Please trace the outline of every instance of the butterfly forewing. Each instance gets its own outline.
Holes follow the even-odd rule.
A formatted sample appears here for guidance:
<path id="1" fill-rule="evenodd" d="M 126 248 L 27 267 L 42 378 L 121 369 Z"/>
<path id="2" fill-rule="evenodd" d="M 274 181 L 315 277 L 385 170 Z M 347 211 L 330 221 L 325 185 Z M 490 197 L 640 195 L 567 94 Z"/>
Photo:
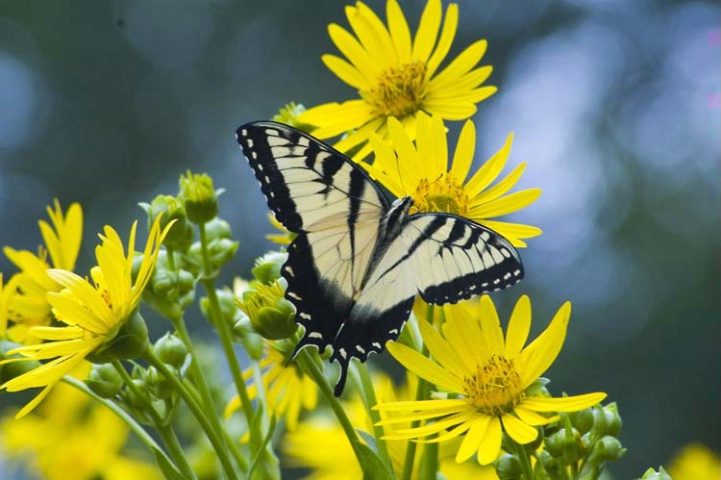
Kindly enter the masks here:
<path id="1" fill-rule="evenodd" d="M 313 344 L 322 349 L 332 343 L 360 290 L 377 239 L 380 222 L 388 206 L 379 189 L 362 170 L 340 153 L 295 129 L 270 122 L 256 122 L 240 127 L 237 132 L 238 140 L 260 184 L 269 206 L 283 225 L 298 236 L 288 248 L 289 257 L 283 269 L 283 275 L 288 281 L 287 296 L 297 307 L 297 319 L 306 329 L 302 345 Z"/>

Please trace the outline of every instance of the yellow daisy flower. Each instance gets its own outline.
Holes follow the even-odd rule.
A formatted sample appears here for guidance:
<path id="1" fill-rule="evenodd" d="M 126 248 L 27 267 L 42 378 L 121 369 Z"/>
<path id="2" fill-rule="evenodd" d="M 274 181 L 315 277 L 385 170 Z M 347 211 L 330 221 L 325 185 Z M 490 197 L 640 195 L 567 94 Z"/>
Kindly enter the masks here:
<path id="1" fill-rule="evenodd" d="M 388 351 L 407 369 L 438 387 L 435 399 L 418 401 L 385 403 L 376 407 L 382 411 L 397 414 L 380 424 L 394 424 L 416 420 L 431 422 L 416 428 L 400 428 L 386 436 L 390 439 L 425 439 L 432 442 L 443 442 L 465 434 L 455 459 L 463 463 L 475 454 L 479 463 L 486 466 L 500 455 L 503 430 L 518 444 L 527 444 L 537 439 L 539 431 L 534 427 L 557 421 L 558 415 L 547 417 L 539 413 L 566 412 L 582 410 L 600 402 L 606 397 L 605 393 L 594 393 L 570 397 L 554 398 L 529 395 L 527 391 L 555 360 L 564 342 L 571 309 L 568 302 L 561 307 L 546 330 L 524 349 L 531 326 L 531 305 L 527 296 L 521 297 L 514 308 L 505 338 L 494 306 L 489 296 L 482 296 L 477 317 L 448 316 L 440 334 L 426 322 L 418 322 L 422 337 L 433 359 L 428 358 L 400 343 L 388 343 Z"/>
<path id="2" fill-rule="evenodd" d="M 347 136 L 335 146 L 345 152 L 362 144 L 373 131 L 385 138 L 387 134 L 387 120 L 394 117 L 400 119 L 411 138 L 415 138 L 416 115 L 423 111 L 451 120 L 464 120 L 476 113 L 476 104 L 492 95 L 497 89 L 493 86 L 481 86 L 491 74 L 492 66 L 477 67 L 487 48 L 486 40 L 475 41 L 443 69 L 438 69 L 448 53 L 456 33 L 458 22 L 458 4 L 450 4 L 443 19 L 441 0 L 429 0 L 422 14 L 418 29 L 413 39 L 406 19 L 396 0 L 389 0 L 386 5 L 387 27 L 368 6 L 361 2 L 346 7 L 346 14 L 353 34 L 334 23 L 328 29 L 331 39 L 346 59 L 333 55 L 323 55 L 322 60 L 329 69 L 343 81 L 358 91 L 360 98 L 340 103 L 328 103 L 307 110 L 298 117 L 298 121 L 316 126 L 313 135 L 324 140 L 348 132 Z M 366 143 L 354 157 L 363 158 L 371 152 Z"/>
<path id="3" fill-rule="evenodd" d="M 668 469 L 669 475 L 675 480 L 717 480 L 721 475 L 721 460 L 717 452 L 713 451 L 705 445 L 696 443 L 688 445 L 681 450 L 672 461 Z"/>
<path id="4" fill-rule="evenodd" d="M 0 420 L 0 451 L 16 462 L 21 462 L 29 471 L 46 480 L 86 480 L 96 478 L 107 480 L 118 480 L 126 478 L 161 479 L 162 475 L 154 465 L 126 455 L 123 451 L 129 432 L 128 426 L 114 412 L 95 402 L 82 392 L 68 385 L 60 383 L 37 411 L 19 420 L 8 417 Z"/>
<path id="5" fill-rule="evenodd" d="M 53 280 L 65 288 L 59 292 L 49 292 L 47 296 L 55 317 L 67 326 L 59 327 L 36 326 L 29 332 L 46 343 L 25 346 L 9 351 L 8 355 L 21 354 L 22 358 L 8 359 L 1 363 L 36 360 L 51 360 L 41 366 L 4 383 L 0 388 L 12 392 L 33 388 L 44 387 L 43 391 L 17 413 L 18 419 L 31 411 L 63 377 L 74 369 L 89 355 L 113 340 L 122 326 L 126 324 L 137 307 L 143 290 L 151 277 L 162 241 L 171 226 L 172 222 L 161 232 L 159 216 L 152 226 L 143 254 L 143 259 L 133 283 L 132 276 L 135 239 L 137 221 L 132 225 L 126 256 L 121 238 L 110 226 L 105 226 L 104 235 L 100 235 L 102 242 L 96 249 L 97 266 L 90 271 L 94 284 L 70 271 L 59 269 L 51 269 L 46 272 Z"/>
<path id="6" fill-rule="evenodd" d="M 19 251 L 6 246 L 3 250 L 8 259 L 20 269 L 14 281 L 17 292 L 12 298 L 8 314 L 15 325 L 9 329 L 9 335 L 16 342 L 27 344 L 37 343 L 38 339 L 28 334 L 28 330 L 34 326 L 49 325 L 52 319 L 51 308 L 46 298 L 46 293 L 60 291 L 63 287 L 47 275 L 46 271 L 52 267 L 71 271 L 74 270 L 82 239 L 83 215 L 80 205 L 74 202 L 64 215 L 59 203 L 56 199 L 53 207 L 46 207 L 51 223 L 42 220 L 38 223 L 46 248 L 40 247 L 38 255 L 26 250 Z"/>
<path id="7" fill-rule="evenodd" d="M 313 472 L 304 477 L 307 480 L 326 480 L 342 478 L 363 478 L 362 471 L 344 432 L 336 420 L 326 415 L 314 415 L 300 423 L 296 430 L 285 434 L 282 444 L 284 453 L 290 467 L 310 468 Z M 440 472 L 449 480 L 474 478 L 480 480 L 498 480 L 494 468 L 479 466 L 475 461 L 458 464 L 453 460 L 455 453 L 452 449 L 457 446 L 451 442 L 443 445 L 439 454 Z M 379 402 L 391 402 L 399 400 L 409 400 L 415 397 L 417 383 L 415 375 L 408 375 L 408 381 L 400 388 L 394 385 L 388 376 L 376 375 L 373 380 L 375 392 Z M 357 395 L 348 401 L 343 401 L 344 409 L 355 428 L 369 432 L 373 430 L 372 422 L 359 396 Z M 401 478 L 408 440 L 392 440 L 387 442 L 390 459 L 397 478 Z M 418 478 L 418 466 L 421 460 L 422 448 L 417 451 L 415 458 L 414 478 Z M 313 441 L 314 449 L 308 449 L 308 441 Z M 382 412 L 382 418 L 388 417 L 386 413 Z M 325 452 L 322 456 L 317 452 Z"/>
<path id="8" fill-rule="evenodd" d="M 533 188 L 506 194 L 519 180 L 527 164 L 522 163 L 501 180 L 496 181 L 507 162 L 512 142 L 512 133 L 507 139 L 503 147 L 488 160 L 468 179 L 476 144 L 475 126 L 471 120 L 467 121 L 462 129 L 450 168 L 445 126 L 439 116 L 429 117 L 421 112 L 418 116 L 418 135 L 415 143 L 398 121 L 392 118 L 388 122 L 391 145 L 381 141 L 376 136 L 371 138 L 375 159 L 372 165 L 363 164 L 371 176 L 380 182 L 397 197 L 411 196 L 415 204 L 411 212 L 447 212 L 464 217 L 489 228 L 506 238 L 516 247 L 526 247 L 524 239 L 538 236 L 543 232 L 537 227 L 491 219 L 523 209 L 535 201 L 541 194 L 541 189 Z"/>
<path id="9" fill-rule="evenodd" d="M 303 373 L 294 361 L 288 362 L 285 354 L 276 346 L 275 342 L 267 342 L 264 356 L 260 361 L 260 366 L 263 372 L 262 379 L 264 389 L 269 408 L 277 418 L 284 418 L 286 422 L 286 427 L 290 432 L 297 428 L 301 410 L 310 411 L 316 408 L 318 403 L 318 388 L 311 378 L 303 374 Z M 237 394 L 227 405 L 224 414 L 226 419 L 241 407 L 240 400 Z M 254 383 L 248 387 L 248 394 L 251 400 L 258 397 L 258 386 Z M 243 375 L 246 381 L 250 380 L 253 376 L 253 369 L 247 369 Z"/>

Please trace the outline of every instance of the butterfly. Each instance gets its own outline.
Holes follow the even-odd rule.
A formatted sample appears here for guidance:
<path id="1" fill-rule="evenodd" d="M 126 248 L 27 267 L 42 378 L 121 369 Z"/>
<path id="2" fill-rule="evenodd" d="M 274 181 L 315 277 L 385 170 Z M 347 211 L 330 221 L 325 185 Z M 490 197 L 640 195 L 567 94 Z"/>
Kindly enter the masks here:
<path id="1" fill-rule="evenodd" d="M 495 232 L 468 219 L 448 213 L 409 213 L 414 201 L 406 196 L 390 203 L 380 186 L 358 165 L 341 153 L 311 136 L 289 126 L 273 122 L 259 121 L 243 125 L 237 129 L 237 139 L 277 220 L 296 236 L 287 249 L 288 258 L 280 270 L 287 283 L 286 298 L 296 306 L 296 321 L 306 329 L 294 353 L 308 345 L 315 345 L 322 353 L 328 345 L 334 349 L 330 360 L 339 362 L 342 372 L 334 390 L 337 397 L 343 392 L 351 357 L 365 362 L 370 353 L 382 353 L 387 341 L 396 339 L 408 317 L 417 294 L 429 304 L 442 305 L 511 286 L 523 278 L 524 272 L 520 257 L 510 242 Z"/>

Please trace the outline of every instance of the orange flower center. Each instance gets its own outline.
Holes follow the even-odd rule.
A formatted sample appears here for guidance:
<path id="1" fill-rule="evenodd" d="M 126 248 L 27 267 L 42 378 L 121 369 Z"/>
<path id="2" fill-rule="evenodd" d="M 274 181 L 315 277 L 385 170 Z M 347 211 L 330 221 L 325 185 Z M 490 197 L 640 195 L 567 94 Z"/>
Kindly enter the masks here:
<path id="1" fill-rule="evenodd" d="M 523 392 L 521 385 L 521 378 L 514 365 L 514 361 L 497 354 L 490 357 L 486 364 L 478 366 L 473 374 L 464 379 L 466 396 L 470 399 L 474 407 L 481 413 L 491 416 L 498 416 L 510 411 L 523 399 Z"/>
<path id="2" fill-rule="evenodd" d="M 404 65 L 392 67 L 380 74 L 375 86 L 367 90 L 363 90 L 359 92 L 361 96 L 371 107 L 372 114 L 376 116 L 393 116 L 399 118 L 416 112 L 420 107 L 425 97 L 426 91 L 426 76 L 427 66 L 424 62 L 415 61 Z"/>
<path id="3" fill-rule="evenodd" d="M 451 175 L 444 173 L 440 177 L 433 181 L 423 178 L 419 183 L 415 191 L 412 196 L 415 208 L 410 213 L 422 212 L 438 212 L 449 213 L 461 216 L 467 217 L 469 210 L 469 200 L 462 186 Z"/>

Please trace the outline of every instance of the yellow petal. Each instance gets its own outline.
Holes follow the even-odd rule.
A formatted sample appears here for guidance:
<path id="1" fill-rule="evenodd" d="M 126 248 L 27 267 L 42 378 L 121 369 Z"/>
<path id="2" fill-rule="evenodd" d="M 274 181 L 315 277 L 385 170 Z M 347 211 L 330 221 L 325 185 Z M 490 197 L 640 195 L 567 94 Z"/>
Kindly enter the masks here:
<path id="1" fill-rule="evenodd" d="M 482 441 L 478 451 L 477 460 L 482 465 L 486 465 L 496 460 L 501 452 L 502 435 L 501 422 L 497 417 L 492 417 L 485 436 Z"/>
<path id="2" fill-rule="evenodd" d="M 443 431 L 460 423 L 459 418 L 465 418 L 464 414 L 460 413 L 419 427 L 399 429 L 393 430 L 392 435 L 412 435 L 415 437 L 422 437 L 434 434 Z M 382 425 L 382 423 L 378 423 L 375 425 Z"/>
<path id="3" fill-rule="evenodd" d="M 399 410 L 399 412 L 391 417 L 386 418 L 374 424 L 380 426 L 399 424 L 409 425 L 412 421 L 433 419 L 442 417 L 451 418 L 469 411 L 468 402 L 464 405 L 432 409 L 428 409 L 417 411 L 413 409 L 413 405 L 409 405 L 403 410 Z M 380 405 L 377 409 L 381 411 L 391 411 Z M 436 400 L 426 400 L 422 402 L 432 402 Z M 416 401 L 408 403 L 417 403 L 422 401 Z M 392 403 L 384 405 L 394 405 Z M 452 417 L 447 417 L 449 415 Z"/>
<path id="4" fill-rule="evenodd" d="M 403 401 L 379 404 L 374 407 L 374 409 L 392 412 L 410 411 L 421 411 L 441 409 L 464 408 L 468 407 L 468 400 L 464 399 L 432 399 L 434 400 L 410 401 Z M 389 423 L 393 423 L 394 416 L 383 422 Z"/>
<path id="5" fill-rule="evenodd" d="M 428 0 L 421 17 L 420 21 L 413 44 L 412 59 L 425 62 L 428 60 L 436 41 L 441 22 L 442 8 L 440 0 Z"/>
<path id="6" fill-rule="evenodd" d="M 482 165 L 465 186 L 469 196 L 473 198 L 494 181 L 500 173 L 505 165 L 510 151 L 513 139 L 513 133 L 510 133 L 507 138 L 502 148 L 495 153 L 491 158 Z"/>
<path id="7" fill-rule="evenodd" d="M 475 143 L 476 135 L 474 123 L 469 119 L 464 125 L 459 136 L 452 163 L 450 172 L 459 183 L 464 183 L 472 164 L 475 151 Z"/>
<path id="8" fill-rule="evenodd" d="M 455 37 L 458 23 L 458 4 L 450 4 L 447 9 L 438 43 L 427 63 L 427 78 L 431 78 L 434 74 L 440 64 L 446 56 Z"/>
<path id="9" fill-rule="evenodd" d="M 459 55 L 444 69 L 434 78 L 434 88 L 439 88 L 442 86 L 450 85 L 474 68 L 479 63 L 487 48 L 487 40 L 479 40 L 469 46 Z"/>
<path id="10" fill-rule="evenodd" d="M 456 372 L 462 372 L 466 371 L 466 365 L 458 354 L 428 322 L 424 321 L 419 321 L 418 323 L 424 342 L 430 353 L 442 366 L 448 370 Z"/>
<path id="11" fill-rule="evenodd" d="M 522 377 L 522 388 L 525 389 L 546 371 L 555 360 L 563 345 L 571 312 L 571 305 L 569 301 L 562 305 L 545 331 L 538 337 L 525 349 L 521 353 L 521 362 L 520 370 Z"/>
<path id="12" fill-rule="evenodd" d="M 337 103 L 330 103 L 324 104 L 308 109 L 299 116 L 297 120 L 319 127 L 312 133 L 316 138 L 323 139 L 331 138 L 337 136 L 350 130 L 358 128 L 366 124 L 372 117 L 369 107 L 363 100 L 350 100 L 341 104 Z M 361 141 L 366 139 L 362 137 Z"/>
<path id="13" fill-rule="evenodd" d="M 516 192 L 479 205 L 471 205 L 471 215 L 484 218 L 489 218 L 501 216 L 521 210 L 537 200 L 541 194 L 541 190 L 537 188 L 533 188 Z"/>
<path id="14" fill-rule="evenodd" d="M 385 26 L 372 10 L 361 2 L 357 2 L 356 7 L 346 6 L 346 14 L 350 24 L 364 49 L 380 69 L 384 70 L 396 62 L 394 47 L 389 34 Z"/>
<path id="15" fill-rule="evenodd" d="M 527 424 L 510 414 L 504 414 L 501 419 L 505 431 L 519 444 L 524 445 L 533 441 L 538 437 L 538 430 L 535 428 Z"/>
<path id="16" fill-rule="evenodd" d="M 492 418 L 486 415 L 481 415 L 472 421 L 470 428 L 466 434 L 460 446 L 455 459 L 458 464 L 466 461 L 472 456 L 479 451 L 481 443 L 486 434 Z"/>
<path id="17" fill-rule="evenodd" d="M 357 89 L 361 90 L 370 88 L 370 80 L 365 77 L 357 68 L 339 57 L 329 54 L 325 54 L 321 58 L 324 64 L 340 79 L 349 85 Z"/>
<path id="18" fill-rule="evenodd" d="M 479 364 L 485 363 L 488 354 L 489 346 L 485 343 L 485 339 L 480 330 L 478 322 L 468 316 L 454 315 L 453 317 L 449 317 L 446 322 L 442 327 L 443 335 L 450 347 L 456 350 L 460 358 L 466 366 L 466 370 L 457 372 L 458 376 L 464 376 L 472 374 L 476 369 Z M 462 392 L 465 390 L 459 390 L 456 392 Z"/>
<path id="19" fill-rule="evenodd" d="M 583 410 L 599 403 L 605 399 L 608 394 L 601 392 L 592 393 L 567 397 L 554 398 L 544 397 L 531 397 L 524 399 L 521 405 L 526 408 L 538 412 L 570 412 Z"/>
<path id="20" fill-rule="evenodd" d="M 446 140 L 446 134 L 442 119 L 438 116 L 430 117 L 424 113 L 419 112 L 417 116 L 417 130 L 416 147 L 421 165 L 425 172 L 423 176 L 430 179 L 436 178 L 442 173 L 447 172 L 447 156 L 448 152 Z"/>
<path id="21" fill-rule="evenodd" d="M 387 345 L 387 349 L 396 360 L 408 369 L 420 377 L 441 388 L 449 391 L 458 392 L 463 392 L 463 384 L 462 380 L 453 374 L 445 370 L 432 361 L 417 352 L 402 344 L 396 342 L 392 342 Z"/>
<path id="22" fill-rule="evenodd" d="M 67 289 L 61 293 L 49 292 L 47 298 L 57 318 L 68 325 L 81 327 L 85 330 L 100 335 L 105 335 L 116 326 L 109 308 L 105 307 L 105 312 L 102 312 L 102 316 L 95 311 L 91 310 L 86 306 L 89 302 L 83 300 L 90 300 L 89 296 L 69 295 Z M 92 296 L 99 296 L 98 292 L 92 289 Z"/>
<path id="23" fill-rule="evenodd" d="M 357 39 L 344 29 L 336 24 L 331 24 L 328 28 L 329 35 L 336 46 L 357 69 L 365 74 L 366 78 L 370 79 L 374 79 L 378 77 L 383 70 L 377 66 Z"/>
<path id="24" fill-rule="evenodd" d="M 489 295 L 483 295 L 480 300 L 479 306 L 481 330 L 486 343 L 490 349 L 490 354 L 502 354 L 505 349 L 505 342 L 498 314 L 494 305 Z"/>
<path id="25" fill-rule="evenodd" d="M 477 109 L 474 103 L 465 102 L 461 104 L 445 100 L 424 100 L 423 105 L 423 109 L 428 112 L 437 115 L 446 120 L 464 120 L 470 117 L 476 113 Z"/>
<path id="26" fill-rule="evenodd" d="M 387 16 L 389 29 L 393 42 L 398 60 L 401 64 L 409 62 L 411 57 L 411 36 L 409 27 L 404 15 L 396 0 L 389 0 L 387 3 Z"/>
<path id="27" fill-rule="evenodd" d="M 520 420 L 529 425 L 533 426 L 537 426 L 544 425 L 557 421 L 559 418 L 558 414 L 548 417 L 543 416 L 521 405 L 514 407 L 514 411 Z"/>
<path id="28" fill-rule="evenodd" d="M 502 196 L 514 187 L 525 170 L 526 164 L 522 163 L 517 166 L 507 175 L 492 187 L 481 192 L 471 199 L 471 204 L 481 204 L 500 197 Z"/>
<path id="29" fill-rule="evenodd" d="M 515 305 L 508 324 L 506 339 L 506 355 L 510 358 L 515 358 L 519 356 L 527 340 L 530 331 L 532 314 L 530 298 L 526 295 L 522 295 Z"/>
<path id="30" fill-rule="evenodd" d="M 493 66 L 482 66 L 468 72 L 458 79 L 449 84 L 438 83 L 435 78 L 431 78 L 427 86 L 427 92 L 426 99 L 443 99 L 452 98 L 460 92 L 468 92 L 477 88 L 490 77 L 493 70 Z M 483 88 L 491 88 L 496 89 L 496 87 L 490 86 Z"/>
<path id="31" fill-rule="evenodd" d="M 506 238 L 510 240 L 513 239 L 522 239 L 535 237 L 542 234 L 543 232 L 540 228 L 533 226 L 508 222 L 474 219 Z M 522 246 L 526 246 L 524 242 Z M 514 242 L 514 246 L 517 246 Z"/>

